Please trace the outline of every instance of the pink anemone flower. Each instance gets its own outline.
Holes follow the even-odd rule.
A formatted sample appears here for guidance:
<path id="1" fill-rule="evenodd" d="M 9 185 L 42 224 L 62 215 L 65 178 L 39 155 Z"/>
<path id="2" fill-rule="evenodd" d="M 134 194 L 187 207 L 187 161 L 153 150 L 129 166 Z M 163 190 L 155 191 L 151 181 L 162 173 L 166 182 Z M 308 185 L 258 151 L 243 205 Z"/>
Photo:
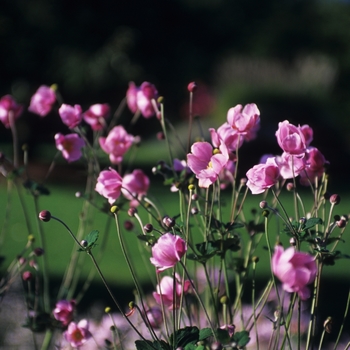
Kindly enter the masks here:
<path id="1" fill-rule="evenodd" d="M 4 125 L 6 128 L 10 128 L 10 121 L 11 123 L 10 117 L 12 113 L 12 122 L 14 122 L 21 114 L 23 110 L 23 106 L 20 105 L 16 103 L 15 99 L 10 95 L 4 95 L 0 100 L 0 120 Z"/>
<path id="2" fill-rule="evenodd" d="M 30 105 L 28 109 L 29 111 L 38 115 L 42 117 L 46 116 L 52 109 L 53 106 L 56 101 L 56 94 L 54 89 L 48 86 L 44 85 L 41 85 L 32 97 L 30 103 Z"/>
<path id="3" fill-rule="evenodd" d="M 82 116 L 82 109 L 80 105 L 76 105 L 72 106 L 67 104 L 62 104 L 58 111 L 59 114 L 63 123 L 69 127 L 71 129 L 75 128 L 77 126 L 81 123 L 83 117 Z"/>
<path id="4" fill-rule="evenodd" d="M 111 205 L 118 199 L 121 193 L 122 183 L 122 178 L 116 170 L 111 168 L 108 170 L 101 171 L 97 179 L 95 190 L 101 195 L 106 198 Z"/>
<path id="5" fill-rule="evenodd" d="M 78 160 L 79 160 L 82 155 L 81 148 L 85 147 L 85 141 L 77 134 L 72 134 L 64 135 L 60 133 L 59 133 L 55 135 L 55 139 L 56 147 L 59 151 L 61 151 L 63 156 L 68 162 L 72 162 Z"/>
<path id="6" fill-rule="evenodd" d="M 216 181 L 219 175 L 222 170 L 226 165 L 229 159 L 228 151 L 226 145 L 223 143 L 220 144 L 219 149 L 215 149 L 207 142 L 197 142 L 192 145 L 191 150 L 191 154 L 187 154 L 187 163 L 189 167 L 196 176 L 199 181 L 199 187 L 207 188 Z"/>
<path id="7" fill-rule="evenodd" d="M 185 241 L 180 237 L 176 235 L 170 233 L 166 233 L 161 236 L 152 248 L 152 256 L 150 259 L 151 263 L 156 266 L 158 272 L 163 271 L 167 269 L 175 266 L 177 262 L 181 260 L 182 256 L 186 253 L 187 249 L 187 245 Z"/>
<path id="8" fill-rule="evenodd" d="M 91 338 L 92 336 L 91 332 L 89 330 L 89 324 L 87 320 L 83 318 L 77 325 L 75 322 L 71 322 L 68 326 L 67 330 L 64 332 L 64 336 L 66 340 L 70 343 L 72 347 L 78 348 L 82 346 L 85 342 Z"/>

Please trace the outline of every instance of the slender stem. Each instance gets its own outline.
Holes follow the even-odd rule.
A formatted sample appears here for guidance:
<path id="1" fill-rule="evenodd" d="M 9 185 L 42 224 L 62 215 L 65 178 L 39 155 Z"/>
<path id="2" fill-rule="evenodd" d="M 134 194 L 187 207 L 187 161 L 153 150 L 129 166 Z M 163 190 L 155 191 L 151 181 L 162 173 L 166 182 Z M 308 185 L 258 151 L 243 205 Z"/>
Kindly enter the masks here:
<path id="1" fill-rule="evenodd" d="M 334 346 L 334 350 L 337 348 L 340 338 L 342 334 L 346 318 L 348 313 L 350 302 L 350 289 L 349 289 L 347 301 L 341 326 L 338 334 L 337 339 Z"/>

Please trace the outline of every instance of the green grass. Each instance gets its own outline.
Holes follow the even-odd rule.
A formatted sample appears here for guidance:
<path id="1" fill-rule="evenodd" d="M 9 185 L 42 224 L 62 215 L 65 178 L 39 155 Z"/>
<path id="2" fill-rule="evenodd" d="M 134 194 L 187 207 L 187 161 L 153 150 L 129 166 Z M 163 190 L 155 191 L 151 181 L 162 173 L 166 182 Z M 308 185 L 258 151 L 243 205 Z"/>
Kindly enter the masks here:
<path id="1" fill-rule="evenodd" d="M 132 286 L 132 280 L 123 256 L 118 239 L 114 219 L 96 210 L 92 210 L 91 214 L 87 217 L 90 227 L 83 235 L 87 235 L 91 229 L 99 230 L 100 236 L 96 247 L 93 252 L 97 257 L 101 254 L 100 267 L 109 283 L 118 286 Z M 0 250 L 0 254 L 7 258 L 2 266 L 2 272 L 11 260 L 18 256 L 27 242 L 28 234 L 32 234 L 36 237 L 35 246 L 41 246 L 38 231 L 37 213 L 34 208 L 34 202 L 31 196 L 23 190 L 23 197 L 27 212 L 30 219 L 31 229 L 27 228 L 23 215 L 23 210 L 15 189 L 11 197 L 10 218 Z M 50 275 L 56 279 L 62 278 L 69 261 L 72 250 L 76 251 L 77 247 L 65 228 L 56 221 L 52 220 L 42 224 L 46 245 L 45 251 Z M 61 219 L 76 233 L 79 225 L 79 217 L 82 211 L 83 200 L 75 197 L 76 189 L 57 185 L 50 188 L 51 195 L 39 197 L 39 210 L 48 210 L 55 216 Z M 123 211 L 120 216 L 123 237 L 126 242 L 128 254 L 132 261 L 139 279 L 144 283 L 149 281 L 148 270 L 154 277 L 154 269 L 149 262 L 150 253 L 146 251 L 136 236 L 142 232 L 136 221 L 133 232 L 125 230 L 123 225 L 124 221 L 130 219 Z M 178 201 L 178 194 L 170 192 L 168 187 L 153 186 L 150 191 L 152 199 L 160 204 L 161 213 L 173 216 L 179 214 Z M 256 253 L 260 259 L 257 269 L 258 276 L 265 278 L 270 274 L 269 265 L 269 259 L 264 236 Z M 336 262 L 335 266 L 325 268 L 324 272 L 327 277 L 342 278 L 349 260 L 341 260 Z M 94 267 L 85 253 L 81 253 L 83 259 L 74 267 L 82 270 L 82 281 Z M 0 188 L 0 204 L 2 209 L 0 220 L 1 227 L 3 228 L 8 196 L 4 182 Z M 257 208 L 262 196 L 249 196 L 245 206 L 246 220 L 251 219 L 250 209 Z M 282 226 L 281 222 L 271 217 L 269 227 L 269 238 L 272 245 L 275 241 L 278 229 L 276 225 Z M 345 231 L 344 238 L 346 243 L 340 242 L 337 249 L 345 253 L 350 253 L 349 233 Z M 293 212 L 292 194 L 287 193 L 281 198 L 289 214 Z M 334 214 L 345 214 L 349 197 L 342 199 L 341 205 L 337 206 Z M 141 207 L 139 211 L 144 223 L 148 223 L 148 218 Z M 230 195 L 223 197 L 223 202 L 230 206 Z M 246 241 L 247 235 L 245 230 L 241 229 L 243 241 Z M 224 213 L 224 221 L 229 221 L 229 212 Z M 289 237 L 283 237 L 283 241 L 287 246 Z M 306 201 L 306 208 L 311 207 L 311 201 Z M 335 229 L 334 235 L 339 235 L 339 229 Z M 101 281 L 96 274 L 95 281 Z M 106 225 L 110 226 L 106 232 Z"/>

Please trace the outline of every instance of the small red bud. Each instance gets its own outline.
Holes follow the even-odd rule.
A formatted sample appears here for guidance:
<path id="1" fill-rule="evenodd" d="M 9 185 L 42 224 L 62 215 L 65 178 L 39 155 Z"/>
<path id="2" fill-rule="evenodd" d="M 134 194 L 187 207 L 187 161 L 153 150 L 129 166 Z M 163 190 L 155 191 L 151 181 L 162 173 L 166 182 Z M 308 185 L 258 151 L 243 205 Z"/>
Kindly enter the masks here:
<path id="1" fill-rule="evenodd" d="M 149 223 L 147 224 L 146 224 L 143 228 L 146 233 L 151 233 L 153 230 L 153 225 Z"/>
<path id="2" fill-rule="evenodd" d="M 287 191 L 292 191 L 294 188 L 294 184 L 292 182 L 288 182 L 290 183 L 287 183 L 286 187 Z"/>
<path id="3" fill-rule="evenodd" d="M 263 209 L 267 208 L 268 204 L 266 201 L 262 201 L 259 203 L 259 207 L 262 209 Z"/>
<path id="4" fill-rule="evenodd" d="M 198 214 L 199 211 L 197 207 L 193 207 L 192 209 L 191 207 L 191 214 L 195 215 Z"/>
<path id="5" fill-rule="evenodd" d="M 194 82 L 190 82 L 187 87 L 188 91 L 193 93 L 194 92 L 197 90 L 197 84 Z"/>
<path id="6" fill-rule="evenodd" d="M 128 210 L 128 215 L 131 217 L 135 217 L 133 216 L 137 213 L 137 209 L 134 207 L 130 207 Z"/>
<path id="7" fill-rule="evenodd" d="M 126 220 L 124 223 L 124 227 L 127 231 L 131 231 L 134 227 L 133 221 L 132 223 L 130 220 Z"/>
<path id="8" fill-rule="evenodd" d="M 330 199 L 330 203 L 336 205 L 340 203 L 340 199 L 341 200 L 339 195 L 337 194 L 333 194 L 332 196 L 331 194 L 329 201 Z"/>
<path id="9" fill-rule="evenodd" d="M 23 271 L 22 277 L 24 281 L 30 281 L 33 277 L 32 273 L 29 271 L 25 271 L 24 273 Z"/>
<path id="10" fill-rule="evenodd" d="M 175 219 L 172 218 L 168 216 L 165 216 L 162 221 L 164 225 L 168 228 L 171 228 L 175 226 Z"/>
<path id="11" fill-rule="evenodd" d="M 36 256 L 42 256 L 44 254 L 44 250 L 42 248 L 38 247 L 33 250 L 35 251 L 33 251 Z"/>

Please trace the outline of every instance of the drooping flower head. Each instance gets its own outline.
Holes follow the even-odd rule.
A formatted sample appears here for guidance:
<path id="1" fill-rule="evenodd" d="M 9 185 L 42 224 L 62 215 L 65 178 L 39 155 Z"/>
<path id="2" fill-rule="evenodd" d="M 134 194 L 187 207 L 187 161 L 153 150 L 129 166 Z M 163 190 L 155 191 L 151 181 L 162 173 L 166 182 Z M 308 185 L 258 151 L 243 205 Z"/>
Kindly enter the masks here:
<path id="1" fill-rule="evenodd" d="M 243 106 L 239 104 L 232 108 L 230 108 L 227 114 L 227 121 L 230 126 L 238 133 L 243 136 L 246 141 L 249 141 L 255 138 L 258 130 L 260 126 L 260 112 L 256 104 L 252 103 L 253 104 L 248 104 L 243 107 Z"/>
<path id="2" fill-rule="evenodd" d="M 72 321 L 75 308 L 75 301 L 73 300 L 67 301 L 69 300 L 61 300 L 56 303 L 55 309 L 53 310 L 53 314 L 56 320 L 60 321 L 65 326 L 69 324 Z"/>
<path id="3" fill-rule="evenodd" d="M 301 129 L 301 128 L 289 123 L 290 122 L 286 120 L 280 123 L 277 132 L 276 130 L 276 135 L 279 146 L 281 147 L 283 151 L 292 155 L 297 155 L 301 156 L 305 153 L 306 147 L 306 143 L 304 134 Z"/>
<path id="4" fill-rule="evenodd" d="M 0 120 L 4 125 L 6 128 L 10 128 L 10 116 L 12 117 L 13 121 L 17 120 L 23 111 L 23 106 L 16 103 L 15 99 L 10 95 L 4 95 L 0 100 Z"/>
<path id="5" fill-rule="evenodd" d="M 106 198 L 111 205 L 118 199 L 121 193 L 122 183 L 122 178 L 116 170 L 111 168 L 108 170 L 101 171 L 97 179 L 95 190 L 101 195 Z"/>
<path id="6" fill-rule="evenodd" d="M 156 288 L 156 292 L 153 292 L 153 296 L 158 304 L 163 304 L 168 307 L 169 310 L 176 309 L 180 307 L 181 294 L 183 293 L 185 294 L 189 291 L 191 284 L 189 280 L 185 280 L 182 286 L 181 281 L 180 276 L 176 272 L 175 277 L 175 282 L 173 277 L 165 276 L 161 279 L 160 284 Z M 175 285 L 175 293 L 174 290 L 174 283 Z M 175 294 L 175 299 L 173 298 Z"/>
<path id="7" fill-rule="evenodd" d="M 76 104 L 77 105 L 72 106 L 67 104 L 62 104 L 58 111 L 59 114 L 63 123 L 69 127 L 71 129 L 75 128 L 77 126 L 81 123 L 83 117 L 82 114 L 82 110 L 81 106 Z"/>
<path id="8" fill-rule="evenodd" d="M 90 106 L 88 110 L 83 114 L 83 117 L 86 123 L 90 125 L 93 130 L 102 130 L 105 125 L 105 121 L 109 115 L 110 113 L 110 108 L 108 104 L 95 104 Z"/>
<path id="9" fill-rule="evenodd" d="M 67 330 L 64 332 L 64 336 L 66 340 L 70 343 L 72 347 L 78 348 L 82 346 L 85 342 L 91 338 L 92 336 L 91 332 L 89 330 L 89 324 L 87 320 L 83 318 L 77 325 L 75 322 L 71 322 L 68 326 Z"/>
<path id="10" fill-rule="evenodd" d="M 69 162 L 73 162 L 74 161 L 79 160 L 82 155 L 82 151 L 81 150 L 85 145 L 85 141 L 77 134 L 72 134 L 64 135 L 60 133 L 55 134 L 55 139 L 56 147 L 57 149 L 62 152 L 62 156 Z"/>
<path id="11" fill-rule="evenodd" d="M 130 206 L 134 207 L 139 205 L 139 200 L 141 200 L 142 196 L 146 195 L 149 188 L 150 182 L 149 178 L 143 171 L 139 169 L 135 169 L 132 173 L 124 175 L 122 182 L 122 188 L 123 186 L 122 192 L 125 198 L 131 201 Z"/>
<path id="12" fill-rule="evenodd" d="M 145 118 L 149 118 L 155 115 L 156 111 L 153 104 L 152 100 L 157 100 L 158 96 L 158 92 L 154 85 L 148 82 L 143 82 L 139 88 L 133 82 L 129 82 L 129 87 L 126 94 L 127 105 L 132 113 L 136 113 L 138 109 Z"/>
<path id="13" fill-rule="evenodd" d="M 300 174 L 300 183 L 305 186 L 307 186 L 315 182 L 316 177 L 319 178 L 322 176 L 325 169 L 325 165 L 329 163 L 318 149 L 314 147 L 308 147 L 306 150 L 305 157 L 303 158 L 304 166 L 304 170 Z"/>
<path id="14" fill-rule="evenodd" d="M 214 149 L 208 142 L 197 142 L 192 145 L 191 149 L 191 153 L 187 155 L 187 163 L 189 167 L 196 176 L 199 181 L 199 187 L 207 188 L 216 181 L 220 173 L 227 163 L 229 159 L 228 151 L 226 145 L 222 142 L 218 149 Z"/>
<path id="15" fill-rule="evenodd" d="M 109 157 L 112 164 L 119 164 L 123 159 L 124 155 L 132 145 L 135 139 L 134 136 L 127 133 L 123 126 L 115 126 L 109 133 L 107 137 L 99 137 L 99 143 L 103 151 L 110 155 Z"/>
<path id="16" fill-rule="evenodd" d="M 56 101 L 56 95 L 55 90 L 51 87 L 45 85 L 41 85 L 31 99 L 29 108 L 28 109 L 29 111 L 38 115 L 42 117 L 46 116 L 52 109 L 53 106 Z"/>
<path id="17" fill-rule="evenodd" d="M 137 100 L 137 106 L 141 113 L 145 118 L 149 118 L 155 115 L 156 112 L 154 108 L 152 100 L 156 100 L 158 97 L 158 92 L 154 85 L 148 82 L 143 82 L 140 87 L 139 91 L 138 91 L 136 96 Z"/>
<path id="18" fill-rule="evenodd" d="M 284 290 L 291 293 L 296 292 L 303 301 L 310 297 L 310 289 L 306 286 L 313 282 L 316 276 L 317 268 L 315 258 L 311 255 L 303 252 L 295 251 L 295 247 L 291 247 L 285 250 L 279 244 L 275 249 L 271 262 L 273 274 L 282 282 L 282 286 Z"/>
<path id="19" fill-rule="evenodd" d="M 170 233 L 166 233 L 161 236 L 152 248 L 152 256 L 150 259 L 151 263 L 156 266 L 158 272 L 163 271 L 167 269 L 175 266 L 177 262 L 181 260 L 182 256 L 186 253 L 187 249 L 187 245 L 185 241 L 180 237 L 176 235 Z"/>
<path id="20" fill-rule="evenodd" d="M 258 194 L 262 193 L 267 189 L 275 185 L 280 177 L 280 172 L 275 160 L 275 158 L 268 158 L 266 163 L 256 165 L 252 168 L 246 173 L 248 180 L 246 186 L 251 190 L 252 194 Z"/>

